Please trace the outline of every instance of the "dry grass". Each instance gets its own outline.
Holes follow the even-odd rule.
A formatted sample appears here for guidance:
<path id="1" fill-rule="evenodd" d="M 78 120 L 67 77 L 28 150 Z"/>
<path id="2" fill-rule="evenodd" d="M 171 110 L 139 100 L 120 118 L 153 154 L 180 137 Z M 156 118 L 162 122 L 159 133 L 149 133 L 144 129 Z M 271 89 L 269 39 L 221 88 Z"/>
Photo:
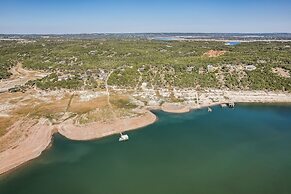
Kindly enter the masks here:
<path id="1" fill-rule="evenodd" d="M 78 119 L 77 119 L 79 124 L 84 124 L 93 122 L 97 122 L 108 123 L 120 118 L 131 117 L 137 115 L 130 110 L 124 109 L 113 109 L 113 110 L 108 107 L 104 107 L 101 109 L 96 109 L 93 111 L 80 115 Z"/>
<path id="2" fill-rule="evenodd" d="M 12 112 L 13 115 L 22 116 L 26 116 L 39 117 L 43 116 L 45 117 L 49 115 L 56 114 L 61 112 L 65 112 L 67 105 L 68 101 L 69 101 L 68 97 L 66 97 L 60 100 L 56 101 L 55 101 L 51 103 L 47 103 L 36 100 L 33 99 L 29 101 L 28 105 L 23 106 L 13 111 Z"/>
<path id="3" fill-rule="evenodd" d="M 128 96 L 124 96 L 114 95 L 115 96 L 111 96 L 110 101 L 114 109 L 131 109 L 136 108 L 136 105 L 132 104 L 130 101 Z"/>
<path id="4" fill-rule="evenodd" d="M 83 102 L 82 102 L 76 97 L 74 97 L 68 110 L 70 112 L 76 113 L 78 114 L 82 114 L 87 113 L 94 110 L 98 108 L 103 108 L 107 106 L 107 97 L 105 96 L 103 97 L 99 97 L 95 99 L 89 101 Z"/>
<path id="5" fill-rule="evenodd" d="M 25 95 L 25 94 L 18 92 L 16 93 L 4 93 L 0 94 L 0 103 L 10 102 L 11 103 L 16 103 L 20 101 Z"/>
<path id="6" fill-rule="evenodd" d="M 82 102 L 76 97 L 74 97 L 68 110 L 70 112 L 76 113 L 79 114 L 84 114 L 93 111 L 97 109 L 107 109 L 108 107 L 107 96 L 102 96 L 104 97 L 99 97 L 90 101 Z M 114 110 L 123 108 L 128 109 L 135 108 L 135 106 L 131 104 L 128 97 L 126 96 L 112 95 L 114 96 L 110 96 L 110 102 L 112 103 L 113 107 Z"/>
<path id="7" fill-rule="evenodd" d="M 135 114 L 131 110 L 137 106 L 131 104 L 128 96 L 122 95 L 114 95 L 110 96 L 110 100 L 113 109 L 109 108 L 107 100 L 107 96 L 98 97 L 89 101 L 81 101 L 77 95 L 73 97 L 69 107 L 68 106 L 70 101 L 71 95 L 66 95 L 61 99 L 51 98 L 50 102 L 45 102 L 38 99 L 30 98 L 25 99 L 23 95 L 17 95 L 17 98 L 13 97 L 9 93 L 4 96 L 6 101 L 9 100 L 14 104 L 19 106 L 15 109 L 10 112 L 11 117 L 6 118 L 0 118 L 0 136 L 6 133 L 8 128 L 18 119 L 26 117 L 35 118 L 45 117 L 50 119 L 57 120 L 57 121 L 67 112 L 79 115 L 78 118 L 79 123 L 82 124 L 92 122 L 108 122 L 120 118 L 129 117 Z"/>
<path id="8" fill-rule="evenodd" d="M 70 107 L 70 111 L 79 114 L 78 122 L 81 124 L 84 124 L 92 122 L 110 122 L 115 120 L 119 118 L 129 117 L 134 115 L 131 110 L 131 109 L 136 107 L 130 103 L 128 96 L 113 95 L 111 96 L 110 97 L 110 101 L 112 105 L 112 109 L 109 107 L 106 96 L 97 98 L 91 101 L 85 102 L 74 102 L 72 103 L 72 107 Z"/>
<path id="9" fill-rule="evenodd" d="M 114 120 L 115 119 L 113 114 L 112 113 L 112 109 L 111 111 L 109 107 L 104 107 L 101 109 L 97 109 L 95 110 L 79 116 L 78 121 L 80 124 L 84 124 L 92 122 L 109 122 Z"/>
<path id="10" fill-rule="evenodd" d="M 225 51 L 219 51 L 215 50 L 211 50 L 203 54 L 203 56 L 212 57 L 218 57 L 223 55 L 227 52 Z"/>
<path id="11" fill-rule="evenodd" d="M 0 136 L 3 136 L 7 131 L 8 133 L 8 128 L 11 127 L 16 120 L 16 118 L 12 117 L 0 117 Z"/>

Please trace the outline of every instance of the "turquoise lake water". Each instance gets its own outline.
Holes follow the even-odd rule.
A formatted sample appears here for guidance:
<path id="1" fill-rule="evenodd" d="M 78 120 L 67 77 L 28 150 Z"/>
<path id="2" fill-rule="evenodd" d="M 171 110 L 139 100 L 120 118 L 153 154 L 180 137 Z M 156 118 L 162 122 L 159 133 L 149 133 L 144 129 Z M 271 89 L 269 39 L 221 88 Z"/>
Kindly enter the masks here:
<path id="1" fill-rule="evenodd" d="M 206 109 L 180 115 L 164 113 L 159 111 L 154 113 L 159 117 L 159 121 L 152 125 L 135 131 L 129 132 L 130 140 L 122 143 L 118 142 L 118 136 L 112 136 L 99 140 L 84 142 L 70 141 L 59 135 L 54 135 L 53 146 L 39 157 L 10 173 L 0 177 L 0 194 L 136 194 L 284 194 L 291 194 L 291 106 L 247 106 L 241 105 L 233 109 L 223 109 L 215 106 L 212 113 L 208 113 Z"/>

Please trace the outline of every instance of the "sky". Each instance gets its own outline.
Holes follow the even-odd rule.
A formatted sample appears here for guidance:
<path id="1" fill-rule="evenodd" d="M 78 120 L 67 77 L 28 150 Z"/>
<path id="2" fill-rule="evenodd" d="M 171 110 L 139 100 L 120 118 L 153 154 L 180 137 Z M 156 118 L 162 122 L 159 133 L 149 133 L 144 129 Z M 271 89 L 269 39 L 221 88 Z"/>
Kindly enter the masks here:
<path id="1" fill-rule="evenodd" d="M 0 34 L 59 34 L 82 33 L 131 33 L 160 32 L 202 32 L 213 33 L 217 32 L 242 33 L 291 32 L 291 0 L 0 0 Z"/>

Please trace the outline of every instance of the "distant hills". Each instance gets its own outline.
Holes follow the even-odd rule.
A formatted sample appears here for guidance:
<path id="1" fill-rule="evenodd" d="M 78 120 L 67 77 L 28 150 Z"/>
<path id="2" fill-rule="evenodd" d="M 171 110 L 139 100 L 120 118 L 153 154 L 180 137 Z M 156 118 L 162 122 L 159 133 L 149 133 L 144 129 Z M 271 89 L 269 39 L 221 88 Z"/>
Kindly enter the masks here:
<path id="1" fill-rule="evenodd" d="M 94 33 L 90 34 L 0 34 L 0 39 L 31 39 L 102 39 L 107 38 L 128 39 L 153 39 L 176 40 L 234 40 L 248 41 L 261 40 L 291 40 L 291 33 Z"/>

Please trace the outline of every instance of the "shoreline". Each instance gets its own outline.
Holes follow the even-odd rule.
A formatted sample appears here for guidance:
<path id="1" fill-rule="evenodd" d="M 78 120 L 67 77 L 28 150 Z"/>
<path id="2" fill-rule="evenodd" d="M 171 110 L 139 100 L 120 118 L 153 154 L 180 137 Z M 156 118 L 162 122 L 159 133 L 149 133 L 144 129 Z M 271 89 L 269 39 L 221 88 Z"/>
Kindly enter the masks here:
<path id="1" fill-rule="evenodd" d="M 36 158 L 41 155 L 41 154 L 51 143 L 53 132 L 53 128 L 49 125 L 45 119 L 40 119 L 36 124 L 34 120 L 23 121 L 19 121 L 15 123 L 12 130 L 16 130 L 20 128 L 18 127 L 24 128 L 25 132 L 25 136 L 20 140 L 13 145 L 4 151 L 0 153 L 0 175 L 4 174 L 18 167 L 27 162 Z M 9 136 L 9 134 L 6 135 Z"/>
<path id="2" fill-rule="evenodd" d="M 160 106 L 160 110 L 161 110 L 165 112 L 172 113 L 180 114 L 187 113 L 191 111 L 190 107 L 188 107 L 180 103 L 165 103 Z"/>
<path id="3" fill-rule="evenodd" d="M 152 124 L 156 122 L 157 118 L 155 114 L 154 115 L 151 111 L 147 111 L 141 116 L 123 119 L 118 119 L 117 121 L 109 123 L 99 123 L 95 122 L 84 125 L 77 125 L 73 124 L 70 120 L 61 124 L 57 127 L 58 129 L 58 133 L 67 138 L 67 139 L 79 141 L 85 141 L 97 139 L 133 130 L 137 130 L 137 129 L 145 127 Z"/>
<path id="4" fill-rule="evenodd" d="M 221 105 L 227 103 L 212 103 L 214 104 L 203 105 L 192 107 L 188 107 L 184 106 L 179 110 L 164 109 L 160 108 L 160 109 L 155 108 L 150 110 L 160 110 L 167 113 L 178 114 L 183 114 L 188 113 L 192 111 L 198 110 L 205 109 L 209 107 L 209 108 Z M 235 104 L 246 105 L 258 105 L 265 106 L 263 105 L 269 106 L 267 105 L 274 106 L 291 106 L 291 102 L 234 102 Z"/>
<path id="5" fill-rule="evenodd" d="M 15 169 L 38 157 L 46 150 L 51 147 L 53 135 L 57 133 L 61 135 L 70 140 L 79 141 L 84 141 L 95 140 L 124 132 L 135 130 L 142 128 L 155 123 L 158 119 L 155 114 L 150 111 L 145 111 L 143 115 L 141 116 L 124 119 L 120 119 L 112 123 L 90 123 L 86 125 L 80 126 L 73 125 L 70 120 L 61 124 L 54 126 L 48 124 L 46 119 L 40 119 L 37 124 L 33 124 L 30 120 L 25 122 L 20 121 L 15 123 L 12 127 L 12 131 L 19 129 L 20 125 L 22 128 L 24 124 L 29 126 L 24 126 L 25 130 L 29 131 L 26 138 L 16 143 L 17 145 L 10 146 L 9 148 L 2 152 L 0 152 L 0 176 L 1 176 L 13 171 Z M 123 123 L 127 122 L 127 126 L 123 128 Z"/>
<path id="6" fill-rule="evenodd" d="M 238 104 L 242 103 L 247 104 L 257 103 L 258 104 L 291 104 L 291 94 L 289 93 L 268 92 L 260 91 L 240 91 L 242 92 L 234 91 L 210 90 L 200 94 L 200 99 L 193 103 L 193 100 L 176 103 L 170 103 L 166 102 L 157 108 L 164 111 L 164 112 L 180 114 L 178 113 L 186 113 L 195 110 L 225 104 L 233 103 Z M 197 92 L 194 96 L 198 96 Z"/>
<path id="7" fill-rule="evenodd" d="M 170 113 L 177 114 L 182 114 L 197 110 L 222 104 L 226 104 L 231 102 L 240 104 L 275 105 L 277 104 L 291 106 L 291 94 L 263 93 L 258 91 L 254 92 L 239 92 L 229 91 L 224 97 L 219 93 L 211 92 L 201 97 L 200 103 L 188 103 L 183 102 L 175 103 L 171 103 L 167 102 L 161 105 L 152 107 L 148 106 L 147 110 L 143 109 L 139 116 L 130 118 L 120 119 L 114 122 L 104 123 L 89 123 L 85 125 L 76 125 L 70 119 L 60 124 L 53 125 L 46 119 L 42 118 L 38 120 L 17 121 L 12 127 L 11 132 L 7 133 L 4 137 L 18 130 L 25 130 L 25 136 L 20 140 L 9 147 L 0 153 L 0 176 L 10 172 L 14 169 L 36 158 L 51 145 L 52 137 L 54 133 L 58 133 L 63 136 L 71 140 L 82 141 L 94 140 L 128 131 L 135 130 L 152 124 L 156 122 L 158 118 L 155 114 L 150 111 L 155 110 L 159 110 Z M 214 102 L 208 99 L 219 98 L 218 102 Z M 228 100 L 224 99 L 227 95 Z"/>

